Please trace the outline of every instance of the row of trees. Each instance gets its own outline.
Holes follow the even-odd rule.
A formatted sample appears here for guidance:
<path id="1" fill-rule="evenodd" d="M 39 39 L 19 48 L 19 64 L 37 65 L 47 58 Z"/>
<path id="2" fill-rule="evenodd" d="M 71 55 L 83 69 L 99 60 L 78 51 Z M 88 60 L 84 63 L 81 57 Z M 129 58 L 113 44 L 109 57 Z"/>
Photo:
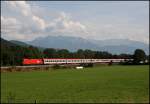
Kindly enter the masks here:
<path id="1" fill-rule="evenodd" d="M 99 58 L 97 59 L 104 58 L 132 58 L 132 55 L 128 54 L 112 55 L 111 53 L 104 51 L 93 51 L 88 49 L 84 50 L 80 49 L 75 52 L 69 52 L 69 51 L 65 49 L 57 50 L 52 48 L 48 48 L 43 51 L 45 59 L 46 58 L 81 58 L 85 59 L 92 58 L 96 59 Z"/>
<path id="2" fill-rule="evenodd" d="M 134 63 L 139 63 L 140 61 L 144 61 L 144 60 L 149 58 L 149 56 L 146 56 L 144 51 L 140 49 L 135 50 L 135 51 L 134 55 L 128 54 L 126 54 L 114 55 L 108 52 L 101 51 L 97 51 L 87 50 L 89 49 L 84 50 L 80 49 L 75 52 L 71 52 L 66 49 L 59 49 L 47 48 L 42 51 L 41 52 L 38 48 L 31 46 L 27 47 L 15 46 L 8 46 L 10 47 L 4 46 L 2 44 L 1 49 L 1 64 L 2 66 L 9 65 L 21 65 L 22 63 L 23 58 L 93 58 L 97 59 L 108 58 L 134 58 Z"/>

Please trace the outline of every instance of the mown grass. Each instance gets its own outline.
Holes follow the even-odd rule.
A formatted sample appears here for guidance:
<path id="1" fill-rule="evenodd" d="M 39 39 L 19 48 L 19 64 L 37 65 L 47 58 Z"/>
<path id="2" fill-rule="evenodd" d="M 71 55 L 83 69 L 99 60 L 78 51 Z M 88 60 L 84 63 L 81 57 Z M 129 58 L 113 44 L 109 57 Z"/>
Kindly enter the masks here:
<path id="1" fill-rule="evenodd" d="M 61 70 L 62 69 L 56 70 L 45 71 L 23 72 L 1 73 L 1 101 L 4 102 L 16 102 L 31 103 L 36 101 L 38 103 L 45 103 L 49 102 L 56 103 L 87 103 L 85 102 L 92 103 L 148 103 L 149 101 L 149 66 L 144 65 L 146 66 L 104 66 L 100 67 L 86 68 L 82 70 L 71 69 Z"/>

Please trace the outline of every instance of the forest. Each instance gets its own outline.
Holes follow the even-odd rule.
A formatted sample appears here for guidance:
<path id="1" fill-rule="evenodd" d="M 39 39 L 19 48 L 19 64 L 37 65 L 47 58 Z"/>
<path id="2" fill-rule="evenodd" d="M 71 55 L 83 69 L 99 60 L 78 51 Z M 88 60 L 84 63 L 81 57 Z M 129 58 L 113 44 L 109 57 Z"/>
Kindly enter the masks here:
<path id="1" fill-rule="evenodd" d="M 37 47 L 29 45 L 30 46 L 21 46 L 10 42 L 3 39 L 1 39 L 1 66 L 9 66 L 18 65 L 22 65 L 22 60 L 25 58 L 59 58 L 81 58 L 86 59 L 91 58 L 95 59 L 114 58 L 130 58 L 134 59 L 134 64 L 138 64 L 141 61 L 149 60 L 149 55 L 146 55 L 144 51 L 141 49 L 136 49 L 133 55 L 131 54 L 127 54 L 123 53 L 118 55 L 116 54 L 112 54 L 108 52 L 104 51 L 95 51 L 88 49 L 82 50 L 84 49 L 79 49 L 75 52 L 70 52 L 70 51 L 66 49 L 62 49 L 46 48 L 42 50 L 41 50 Z"/>

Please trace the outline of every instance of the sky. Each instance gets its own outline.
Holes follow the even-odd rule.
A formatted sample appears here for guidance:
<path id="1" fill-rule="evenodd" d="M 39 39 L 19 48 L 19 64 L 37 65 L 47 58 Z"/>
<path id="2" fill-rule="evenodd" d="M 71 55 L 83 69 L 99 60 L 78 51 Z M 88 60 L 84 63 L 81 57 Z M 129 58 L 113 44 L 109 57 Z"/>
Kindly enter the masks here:
<path id="1" fill-rule="evenodd" d="M 87 39 L 105 40 L 106 39 L 128 39 L 142 42 L 149 43 L 149 1 L 1 1 L 1 37 L 10 40 L 30 41 L 40 37 L 53 36 L 68 36 L 81 37 Z"/>

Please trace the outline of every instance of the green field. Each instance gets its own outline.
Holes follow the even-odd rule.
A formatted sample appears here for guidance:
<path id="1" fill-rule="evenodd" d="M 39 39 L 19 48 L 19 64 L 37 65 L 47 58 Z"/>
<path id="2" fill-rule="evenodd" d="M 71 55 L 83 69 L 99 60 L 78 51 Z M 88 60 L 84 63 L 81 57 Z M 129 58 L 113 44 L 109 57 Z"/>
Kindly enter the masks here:
<path id="1" fill-rule="evenodd" d="M 1 101 L 4 102 L 18 102 L 31 103 L 36 101 L 37 103 L 40 102 L 44 103 L 48 102 L 57 103 L 87 103 L 85 102 L 92 103 L 148 103 L 149 101 L 149 66 L 119 66 L 115 65 L 117 66 L 102 66 L 90 68 L 86 68 L 82 70 L 71 69 L 64 69 L 44 71 L 24 72 L 15 72 L 1 73 Z"/>

